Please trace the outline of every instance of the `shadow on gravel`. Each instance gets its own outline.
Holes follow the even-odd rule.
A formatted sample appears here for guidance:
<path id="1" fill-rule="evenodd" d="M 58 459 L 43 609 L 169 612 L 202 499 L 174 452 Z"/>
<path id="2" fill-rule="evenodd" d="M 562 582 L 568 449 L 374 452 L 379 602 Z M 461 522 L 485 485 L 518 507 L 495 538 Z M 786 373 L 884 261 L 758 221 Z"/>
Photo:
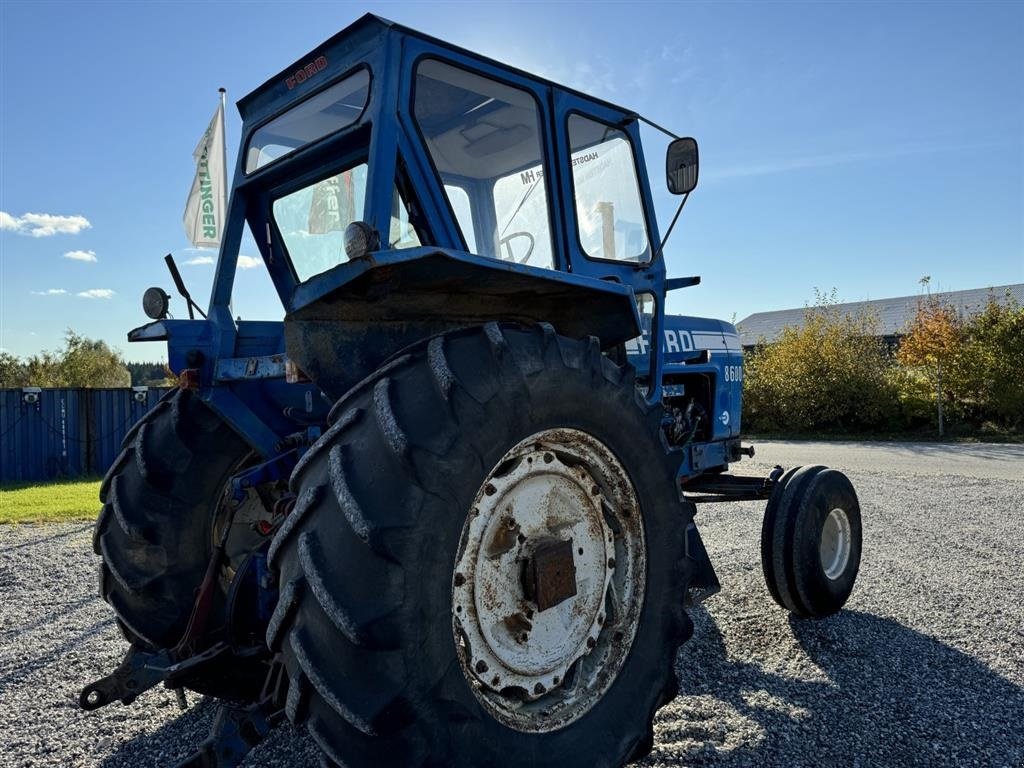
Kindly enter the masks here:
<path id="1" fill-rule="evenodd" d="M 35 656 L 29 661 L 17 667 L 7 674 L 0 676 L 0 694 L 5 693 L 23 680 L 41 669 L 51 666 L 59 666 L 68 652 L 78 649 L 83 643 L 91 638 L 104 632 L 115 623 L 113 618 L 108 618 L 96 622 L 72 637 L 49 649 L 44 653 Z M 13 641 L 5 639 L 5 643 Z"/>
<path id="2" fill-rule="evenodd" d="M 694 610 L 695 634 L 676 659 L 684 703 L 691 693 L 726 703 L 751 724 L 755 737 L 717 750 L 714 744 L 688 756 L 693 763 L 722 765 L 909 766 L 957 765 L 1024 766 L 1024 689 L 1002 678 L 974 658 L 892 620 L 850 610 L 820 621 L 790 619 L 791 631 L 808 658 L 800 659 L 801 675 L 819 680 L 797 680 L 764 670 L 760 665 L 728 658 L 720 631 L 706 610 Z M 692 728 L 682 721 L 683 737 L 693 738 Z M 821 671 L 817 674 L 808 669 L 808 660 Z"/>
<path id="3" fill-rule="evenodd" d="M 39 545 L 46 542 L 51 542 L 57 539 L 67 538 L 86 531 L 92 531 L 94 527 L 94 523 L 88 523 L 79 527 L 54 534 L 44 536 L 20 543 L 4 547 L 0 547 L 0 554 L 6 554 L 18 550 Z M 43 527 L 47 524 L 27 524 Z"/>
<path id="4" fill-rule="evenodd" d="M 136 768 L 140 766 L 152 766 L 156 768 L 170 768 L 186 758 L 208 737 L 216 709 L 216 703 L 212 700 L 202 698 L 193 706 L 171 721 L 151 732 L 143 734 L 118 745 L 115 752 L 104 759 L 98 764 L 104 768 Z M 131 706 L 143 707 L 150 703 L 141 700 Z M 190 699 L 195 699 L 197 694 L 190 694 Z M 122 706 L 114 703 L 113 707 Z"/>

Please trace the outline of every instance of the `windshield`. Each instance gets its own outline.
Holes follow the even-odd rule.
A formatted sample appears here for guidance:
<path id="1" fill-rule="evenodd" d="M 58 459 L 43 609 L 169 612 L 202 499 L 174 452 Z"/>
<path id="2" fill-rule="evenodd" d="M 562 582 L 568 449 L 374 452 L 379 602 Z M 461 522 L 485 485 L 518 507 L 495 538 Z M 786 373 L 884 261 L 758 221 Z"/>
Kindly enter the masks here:
<path id="1" fill-rule="evenodd" d="M 441 180 L 467 248 L 480 255 L 548 268 L 554 267 L 541 137 L 539 104 L 530 92 L 429 58 L 417 66 L 413 114 Z"/>
<path id="2" fill-rule="evenodd" d="M 250 173 L 302 147 L 352 124 L 358 120 L 369 100 L 370 77 L 368 70 L 362 69 L 299 104 L 256 130 L 249 142 L 246 158 L 245 173 Z"/>

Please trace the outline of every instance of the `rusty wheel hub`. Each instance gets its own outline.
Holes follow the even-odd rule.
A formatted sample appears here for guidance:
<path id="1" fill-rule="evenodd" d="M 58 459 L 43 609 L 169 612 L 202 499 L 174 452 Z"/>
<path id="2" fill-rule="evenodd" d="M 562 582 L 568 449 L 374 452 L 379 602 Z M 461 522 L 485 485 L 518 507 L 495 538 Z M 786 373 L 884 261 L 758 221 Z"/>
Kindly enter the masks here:
<path id="1" fill-rule="evenodd" d="M 640 510 L 630 478 L 609 449 L 594 437 L 578 430 L 557 429 L 535 434 L 509 451 L 483 482 L 465 524 L 452 586 L 454 630 L 463 670 L 478 698 L 500 721 L 525 732 L 557 729 L 585 714 L 606 692 L 626 657 L 637 627 L 644 592 L 645 550 Z"/>

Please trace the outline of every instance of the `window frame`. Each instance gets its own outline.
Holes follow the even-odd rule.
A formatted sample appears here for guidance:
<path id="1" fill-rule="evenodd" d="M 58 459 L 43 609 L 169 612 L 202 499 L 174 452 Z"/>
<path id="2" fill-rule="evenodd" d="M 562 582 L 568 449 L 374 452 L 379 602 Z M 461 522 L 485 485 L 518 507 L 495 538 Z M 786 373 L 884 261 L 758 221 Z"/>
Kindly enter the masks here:
<path id="1" fill-rule="evenodd" d="M 247 180 L 254 178 L 287 158 L 293 158 L 298 154 L 318 145 L 342 132 L 356 128 L 362 123 L 374 99 L 374 72 L 367 62 L 360 62 L 337 77 L 327 82 L 297 101 L 291 103 L 257 123 L 248 131 L 243 150 L 240 155 L 238 165 L 242 173 L 242 177 Z M 366 101 L 357 117 L 350 123 L 290 151 L 250 171 L 246 170 L 246 161 L 255 135 L 267 125 L 346 79 L 355 75 L 363 69 L 368 73 L 367 94 Z"/>
<path id="2" fill-rule="evenodd" d="M 550 106 L 546 112 L 546 101 L 538 97 L 531 83 L 517 82 L 443 55 L 433 50 L 420 53 L 413 58 L 409 72 L 409 121 L 419 144 L 417 148 L 422 154 L 429 166 L 464 251 L 480 258 L 487 258 L 502 264 L 509 262 L 470 251 L 458 220 L 444 187 L 446 183 L 437 168 L 416 114 L 416 97 L 419 67 L 427 59 L 523 92 L 530 96 L 535 104 L 542 165 L 545 169 L 544 182 L 547 199 L 547 220 L 552 252 L 552 267 L 535 267 L 555 271 L 569 271 L 568 263 L 563 263 L 558 245 L 559 229 L 552 206 L 555 190 L 551 184 L 555 163 L 552 156 L 552 144 L 554 137 L 549 134 L 551 122 Z M 474 209 L 474 238 L 479 245 L 481 233 L 476 230 L 476 220 L 478 214 Z"/>
<path id="3" fill-rule="evenodd" d="M 619 126 L 575 108 L 566 111 L 564 121 L 566 156 L 566 168 L 568 180 L 568 188 L 571 193 L 572 226 L 574 233 L 576 247 L 581 256 L 589 262 L 613 264 L 628 268 L 647 268 L 654 262 L 654 247 L 646 201 L 643 191 L 635 144 L 630 133 Z M 580 235 L 579 217 L 577 213 L 577 194 L 572 162 L 573 149 L 569 123 L 574 115 L 608 127 L 622 135 L 630 147 L 636 192 L 643 219 L 643 225 L 647 240 L 646 259 L 642 260 L 606 258 L 591 256 L 583 245 Z"/>

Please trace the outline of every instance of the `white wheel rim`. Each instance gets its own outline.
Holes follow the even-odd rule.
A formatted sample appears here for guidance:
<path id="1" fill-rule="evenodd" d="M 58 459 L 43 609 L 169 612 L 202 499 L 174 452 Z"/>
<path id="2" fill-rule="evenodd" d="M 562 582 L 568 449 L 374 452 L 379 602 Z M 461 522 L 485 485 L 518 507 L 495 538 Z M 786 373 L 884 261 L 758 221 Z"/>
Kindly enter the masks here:
<path id="1" fill-rule="evenodd" d="M 851 528 L 849 520 L 844 510 L 837 508 L 832 510 L 823 523 L 820 545 L 820 558 L 822 567 L 827 578 L 831 580 L 837 580 L 844 572 L 848 564 L 851 550 Z"/>
<path id="2" fill-rule="evenodd" d="M 571 429 L 551 429 L 531 436 L 508 451 L 482 484 L 464 526 L 452 582 L 453 629 L 462 669 L 475 695 L 500 722 L 523 732 L 546 732 L 566 726 L 590 710 L 611 686 L 628 654 L 639 623 L 646 580 L 646 552 L 641 513 L 633 484 L 619 461 L 603 443 L 587 433 Z M 562 597 L 558 603 L 540 611 L 540 596 L 527 597 L 527 572 L 547 552 L 559 552 L 558 567 L 545 570 L 544 585 L 575 583 L 575 595 Z M 571 550 L 571 570 L 566 555 Z"/>

